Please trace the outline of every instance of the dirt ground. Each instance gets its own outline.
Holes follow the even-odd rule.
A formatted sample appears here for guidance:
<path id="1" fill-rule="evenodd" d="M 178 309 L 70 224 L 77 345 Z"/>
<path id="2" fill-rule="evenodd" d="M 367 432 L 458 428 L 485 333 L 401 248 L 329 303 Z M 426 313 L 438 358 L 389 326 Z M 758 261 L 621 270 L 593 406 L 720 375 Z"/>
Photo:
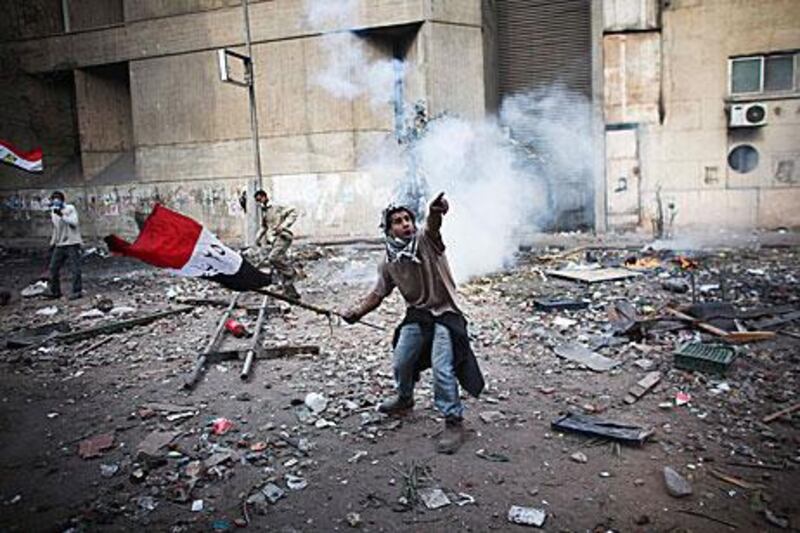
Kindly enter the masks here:
<path id="1" fill-rule="evenodd" d="M 664 280 L 689 278 L 673 260 L 680 249 L 652 254 L 658 263 L 635 278 L 588 285 L 551 276 L 546 271 L 593 259 L 608 267 L 644 255 L 639 246 L 606 248 L 552 256 L 558 249 L 538 247 L 520 254 L 513 268 L 460 286 L 462 301 L 487 387 L 480 399 L 466 398 L 469 439 L 455 456 L 436 455 L 434 443 L 443 423 L 432 407 L 429 371 L 417 386 L 417 407 L 407 418 L 384 418 L 375 412 L 376 403 L 392 394 L 390 331 L 403 315 L 403 303 L 396 293 L 368 318 L 388 331 L 334 324 L 311 312 L 284 307 L 271 313 L 264 329 L 265 346 L 317 345 L 321 352 L 256 361 L 249 381 L 240 381 L 240 360 L 212 363 L 194 391 L 183 390 L 183 380 L 211 335 L 224 308 L 206 305 L 120 332 L 71 343 L 46 343 L 0 351 L 0 531 L 222 531 L 240 528 L 281 531 L 474 531 L 531 529 L 507 521 L 512 504 L 546 511 L 545 531 L 775 531 L 800 528 L 800 411 L 764 424 L 762 417 L 800 401 L 799 321 L 760 325 L 780 333 L 772 339 L 737 346 L 737 356 L 725 377 L 673 368 L 673 348 L 684 340 L 719 340 L 674 321 L 652 319 L 643 337 L 614 333 L 614 305 L 627 300 L 642 318 L 664 317 L 664 305 L 692 303 L 690 293 L 677 294 L 661 288 Z M 230 293 L 204 281 L 176 278 L 137 262 L 93 255 L 84 262 L 85 298 L 72 302 L 19 297 L 18 291 L 36 279 L 44 260 L 41 254 L 6 250 L 1 258 L 5 286 L 16 292 L 13 301 L 2 309 L 2 329 L 7 340 L 34 326 L 64 321 L 72 331 L 171 308 L 184 298 L 230 299 Z M 687 252 L 699 265 L 696 283 L 699 301 L 729 300 L 740 311 L 779 306 L 800 307 L 800 247 L 750 246 Z M 369 289 L 380 249 L 354 245 L 324 248 L 300 247 L 307 277 L 297 285 L 306 302 L 332 307 L 348 304 Z M 641 447 L 553 429 L 550 422 L 567 412 L 588 414 L 654 430 Z M 612 370 L 597 373 L 557 356 L 553 348 L 576 340 L 618 363 Z M 590 304 L 583 310 L 546 312 L 535 309 L 534 298 L 583 298 Z M 661 374 L 661 381 L 632 405 L 622 401 L 628 389 L 644 376 L 646 367 Z M 693 494 L 679 499 L 667 494 L 663 472 L 670 465 L 691 484 Z M 114 442 L 89 459 L 78 454 L 82 440 L 111 433 Z M 441 488 L 452 503 L 436 510 L 415 499 L 427 488 Z M 176 431 L 170 444 L 147 454 L 139 449 L 148 435 Z M 79 317 L 96 306 L 99 296 L 111 299 L 119 316 Z M 309 393 L 320 393 L 328 402 L 317 414 L 303 404 Z M 259 490 L 272 482 L 285 493 L 271 504 Z M 232 430 L 216 435 L 212 423 L 221 416 L 232 422 Z M 256 317 L 240 309 L 239 318 L 252 329 Z M 688 404 L 675 405 L 678 391 L 691 395 Z M 738 325 L 751 330 L 757 318 L 738 319 Z M 247 294 L 243 302 L 257 307 L 261 297 Z M 36 312 L 55 304 L 57 312 L 50 317 Z M 563 248 L 576 244 L 564 236 Z"/>

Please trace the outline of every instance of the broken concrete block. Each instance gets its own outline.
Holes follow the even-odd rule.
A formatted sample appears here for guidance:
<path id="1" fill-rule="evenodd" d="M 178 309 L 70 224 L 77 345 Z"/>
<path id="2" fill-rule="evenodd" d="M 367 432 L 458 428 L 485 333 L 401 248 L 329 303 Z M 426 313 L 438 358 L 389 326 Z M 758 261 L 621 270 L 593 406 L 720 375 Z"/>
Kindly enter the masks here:
<path id="1" fill-rule="evenodd" d="M 679 498 L 687 496 L 692 494 L 692 487 L 690 483 L 676 471 L 672 467 L 666 466 L 663 471 L 666 487 L 669 494 L 674 497 Z"/>
<path id="2" fill-rule="evenodd" d="M 427 488 L 419 491 L 419 496 L 427 508 L 433 510 L 450 505 L 451 502 L 445 493 L 439 488 Z"/>
<path id="3" fill-rule="evenodd" d="M 509 509 L 508 516 L 508 521 L 515 524 L 532 526 L 537 527 L 542 527 L 546 519 L 547 515 L 545 511 L 535 508 L 518 506 L 514 505 Z"/>

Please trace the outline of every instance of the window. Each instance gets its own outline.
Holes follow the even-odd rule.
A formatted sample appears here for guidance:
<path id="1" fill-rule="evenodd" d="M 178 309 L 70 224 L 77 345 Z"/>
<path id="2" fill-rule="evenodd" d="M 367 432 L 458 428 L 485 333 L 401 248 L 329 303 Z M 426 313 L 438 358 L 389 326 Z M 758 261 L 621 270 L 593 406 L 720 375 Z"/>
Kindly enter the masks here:
<path id="1" fill-rule="evenodd" d="M 778 92 L 795 90 L 795 73 L 796 53 L 784 53 L 768 55 L 732 58 L 730 62 L 730 91 L 732 95 L 744 94 Z"/>
<path id="2" fill-rule="evenodd" d="M 751 145 L 744 144 L 738 146 L 731 151 L 728 156 L 728 165 L 734 170 L 740 173 L 748 173 L 755 169 L 759 161 L 759 155 L 757 150 Z"/>

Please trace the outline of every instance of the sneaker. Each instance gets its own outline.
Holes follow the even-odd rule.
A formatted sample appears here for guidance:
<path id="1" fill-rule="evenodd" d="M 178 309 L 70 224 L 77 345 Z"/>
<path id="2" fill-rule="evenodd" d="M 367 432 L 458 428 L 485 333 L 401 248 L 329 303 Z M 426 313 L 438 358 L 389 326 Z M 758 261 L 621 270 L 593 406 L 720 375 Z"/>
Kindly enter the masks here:
<path id="1" fill-rule="evenodd" d="M 391 415 L 396 415 L 403 414 L 414 407 L 414 398 L 405 399 L 398 396 L 392 399 L 382 402 L 378 407 L 378 411 L 384 414 Z"/>
<path id="2" fill-rule="evenodd" d="M 52 293 L 48 292 L 43 294 L 44 298 L 53 300 L 55 299 L 59 299 L 63 296 L 62 295 L 61 293 Z"/>
<path id="3" fill-rule="evenodd" d="M 436 448 L 438 453 L 447 454 L 452 454 L 456 453 L 464 442 L 465 435 L 462 418 L 450 417 L 445 420 L 445 426 L 440 438 L 437 443 Z"/>
<path id="4" fill-rule="evenodd" d="M 73 300 L 77 300 L 82 298 L 82 293 L 73 293 L 68 296 L 68 300 L 73 301 Z"/>

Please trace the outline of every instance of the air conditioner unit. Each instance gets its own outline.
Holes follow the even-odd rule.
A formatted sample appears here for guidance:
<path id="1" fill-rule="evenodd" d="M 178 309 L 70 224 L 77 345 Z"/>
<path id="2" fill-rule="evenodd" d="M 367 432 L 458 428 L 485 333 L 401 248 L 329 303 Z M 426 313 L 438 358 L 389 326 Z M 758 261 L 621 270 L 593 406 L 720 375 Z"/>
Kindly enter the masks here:
<path id="1" fill-rule="evenodd" d="M 755 102 L 751 103 L 733 104 L 730 109 L 729 124 L 730 128 L 739 127 L 755 127 L 767 124 L 768 105 L 764 103 Z"/>

